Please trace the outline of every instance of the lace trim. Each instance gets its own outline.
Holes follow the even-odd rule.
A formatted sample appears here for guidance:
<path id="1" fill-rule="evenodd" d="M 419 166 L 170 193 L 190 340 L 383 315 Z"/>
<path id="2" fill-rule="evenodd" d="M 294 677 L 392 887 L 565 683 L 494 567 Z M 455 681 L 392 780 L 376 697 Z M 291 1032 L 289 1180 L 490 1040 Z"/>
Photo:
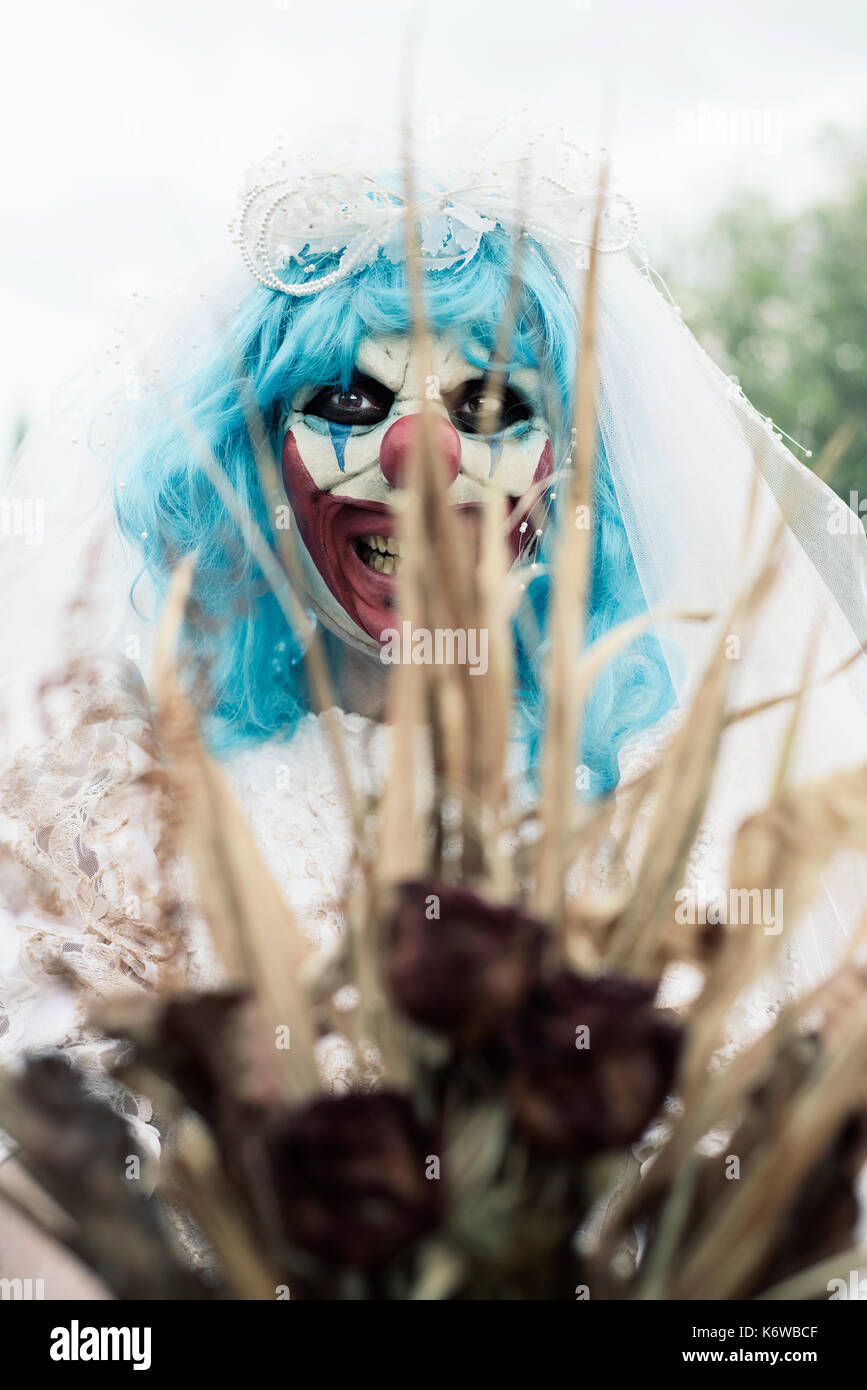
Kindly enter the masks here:
<path id="1" fill-rule="evenodd" d="M 87 1071 L 91 1085 L 124 1114 L 147 1153 L 159 1151 L 149 1103 L 109 1081 L 104 1064 L 116 1049 L 86 1027 L 85 1010 L 94 999 L 124 988 L 131 990 L 181 989 L 195 974 L 197 959 L 204 961 L 202 936 L 182 908 L 184 873 L 165 840 L 164 827 L 169 823 L 166 785 L 158 764 L 148 695 L 137 669 L 127 660 L 108 658 L 82 672 L 68 673 L 62 687 L 45 691 L 46 738 L 39 745 L 20 748 L 0 779 L 3 843 L 0 858 L 0 888 L 7 906 L 0 913 L 0 1059 L 15 1066 L 25 1051 L 61 1047 Z"/>

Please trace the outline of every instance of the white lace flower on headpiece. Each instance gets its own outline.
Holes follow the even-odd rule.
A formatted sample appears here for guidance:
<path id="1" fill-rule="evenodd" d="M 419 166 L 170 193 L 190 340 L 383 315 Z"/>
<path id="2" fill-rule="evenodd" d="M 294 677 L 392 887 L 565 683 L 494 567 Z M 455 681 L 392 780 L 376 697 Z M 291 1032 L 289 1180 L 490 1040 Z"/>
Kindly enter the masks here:
<path id="1" fill-rule="evenodd" d="M 412 204 L 407 201 L 400 174 L 388 181 L 359 170 L 358 161 L 338 164 L 326 171 L 309 158 L 291 162 L 281 150 L 251 172 L 232 231 L 246 266 L 262 284 L 291 296 L 310 296 L 383 256 L 396 262 L 406 257 L 408 234 L 416 236 L 425 266 L 434 269 L 464 264 L 476 254 L 484 234 L 498 227 L 514 233 L 525 231 L 545 246 L 556 246 L 577 252 L 591 245 L 601 179 L 601 161 L 563 141 L 545 144 L 541 156 L 487 163 L 444 181 L 414 169 Z M 633 205 L 620 194 L 606 193 L 597 248 L 606 253 L 626 250 L 635 240 L 637 220 Z"/>

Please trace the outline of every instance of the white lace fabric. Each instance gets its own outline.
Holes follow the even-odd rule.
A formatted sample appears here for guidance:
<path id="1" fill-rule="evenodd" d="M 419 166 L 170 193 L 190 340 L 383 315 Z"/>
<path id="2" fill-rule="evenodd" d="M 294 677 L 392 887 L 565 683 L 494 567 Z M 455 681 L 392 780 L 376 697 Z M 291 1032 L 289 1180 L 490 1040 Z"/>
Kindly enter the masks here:
<path id="1" fill-rule="evenodd" d="M 85 1013 L 93 1001 L 121 992 L 178 988 L 214 973 L 202 927 L 183 908 L 183 870 L 163 840 L 166 788 L 157 762 L 148 695 L 135 666 L 117 658 L 67 680 L 46 698 L 47 727 L 43 741 L 18 748 L 0 783 L 2 830 L 0 873 L 4 905 L 0 911 L 0 1061 L 15 1066 L 26 1052 L 60 1047 L 89 1073 L 93 1087 L 103 1091 L 122 1109 L 147 1151 L 159 1151 L 148 1101 L 107 1085 L 104 1064 L 116 1056 L 117 1047 L 87 1027 Z"/>
<path id="2" fill-rule="evenodd" d="M 328 950 L 341 933 L 341 907 L 353 842 L 349 810 L 339 780 L 323 718 L 310 713 L 302 719 L 291 740 L 281 743 L 272 741 L 231 755 L 224 767 L 271 872 L 313 948 Z M 369 799 L 381 790 L 387 767 L 387 729 L 360 715 L 338 711 L 340 731 L 357 796 Z"/>
<path id="3" fill-rule="evenodd" d="M 45 738 L 19 749 L 0 780 L 0 882 L 5 906 L 0 909 L 0 1061 L 15 1066 L 27 1052 L 59 1047 L 86 1068 L 95 1087 L 114 1099 L 131 1119 L 151 1120 L 148 1103 L 100 1085 L 105 1063 L 115 1057 L 117 1048 L 86 1027 L 86 1012 L 95 1000 L 126 991 L 169 992 L 215 986 L 222 976 L 206 928 L 196 915 L 189 873 L 166 839 L 168 793 L 158 758 L 148 694 L 135 666 L 114 658 L 64 691 Z M 314 951 L 330 951 L 342 931 L 341 906 L 352 847 L 350 822 L 322 717 L 307 715 L 290 741 L 240 751 L 226 761 L 226 771 L 270 870 Z M 358 794 L 373 796 L 385 775 L 387 729 L 360 716 L 338 712 Z M 333 1036 L 320 1041 L 320 1062 L 324 1083 L 332 1090 L 372 1079 L 376 1059 L 354 1056 L 343 1038 Z M 151 1126 L 144 1142 L 153 1149 L 158 1139 Z"/>

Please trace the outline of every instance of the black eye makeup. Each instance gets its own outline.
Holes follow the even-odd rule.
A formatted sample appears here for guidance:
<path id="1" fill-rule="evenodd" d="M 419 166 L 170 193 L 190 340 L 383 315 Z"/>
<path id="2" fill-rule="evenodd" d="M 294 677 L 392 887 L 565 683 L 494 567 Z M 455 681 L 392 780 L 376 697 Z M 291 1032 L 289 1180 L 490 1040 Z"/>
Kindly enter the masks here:
<path id="1" fill-rule="evenodd" d="M 394 399 L 394 393 L 380 383 L 369 377 L 356 376 L 346 389 L 329 386 L 319 391 L 304 408 L 304 413 L 341 425 L 374 425 L 385 419 L 390 412 Z"/>
<path id="2" fill-rule="evenodd" d="M 466 383 L 450 394 L 446 402 L 452 422 L 461 432 L 468 434 L 498 434 L 513 426 L 524 422 L 532 418 L 533 410 L 529 403 L 515 390 L 507 384 L 500 393 L 492 391 L 490 384 L 484 377 Z M 491 419 L 492 408 L 495 412 L 492 424 Z"/>

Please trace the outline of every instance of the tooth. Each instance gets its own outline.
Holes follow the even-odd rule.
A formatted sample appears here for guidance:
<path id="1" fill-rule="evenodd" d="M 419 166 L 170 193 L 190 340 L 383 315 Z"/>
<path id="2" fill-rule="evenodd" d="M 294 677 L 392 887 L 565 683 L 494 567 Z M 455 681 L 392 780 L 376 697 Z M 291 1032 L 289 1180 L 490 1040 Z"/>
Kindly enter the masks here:
<path id="1" fill-rule="evenodd" d="M 387 550 L 390 555 L 395 555 L 399 554 L 399 542 L 393 537 L 387 537 Z"/>
<path id="2" fill-rule="evenodd" d="M 388 554 L 384 559 L 382 565 L 382 572 L 388 574 L 394 574 L 396 567 L 396 561 L 394 557 Z"/>
<path id="3" fill-rule="evenodd" d="M 387 553 L 387 538 L 379 534 L 376 538 L 377 546 L 378 550 L 383 554 Z"/>
<path id="4" fill-rule="evenodd" d="M 383 556 L 378 553 L 372 559 L 373 566 L 376 570 L 381 572 L 384 569 L 385 563 Z"/>

